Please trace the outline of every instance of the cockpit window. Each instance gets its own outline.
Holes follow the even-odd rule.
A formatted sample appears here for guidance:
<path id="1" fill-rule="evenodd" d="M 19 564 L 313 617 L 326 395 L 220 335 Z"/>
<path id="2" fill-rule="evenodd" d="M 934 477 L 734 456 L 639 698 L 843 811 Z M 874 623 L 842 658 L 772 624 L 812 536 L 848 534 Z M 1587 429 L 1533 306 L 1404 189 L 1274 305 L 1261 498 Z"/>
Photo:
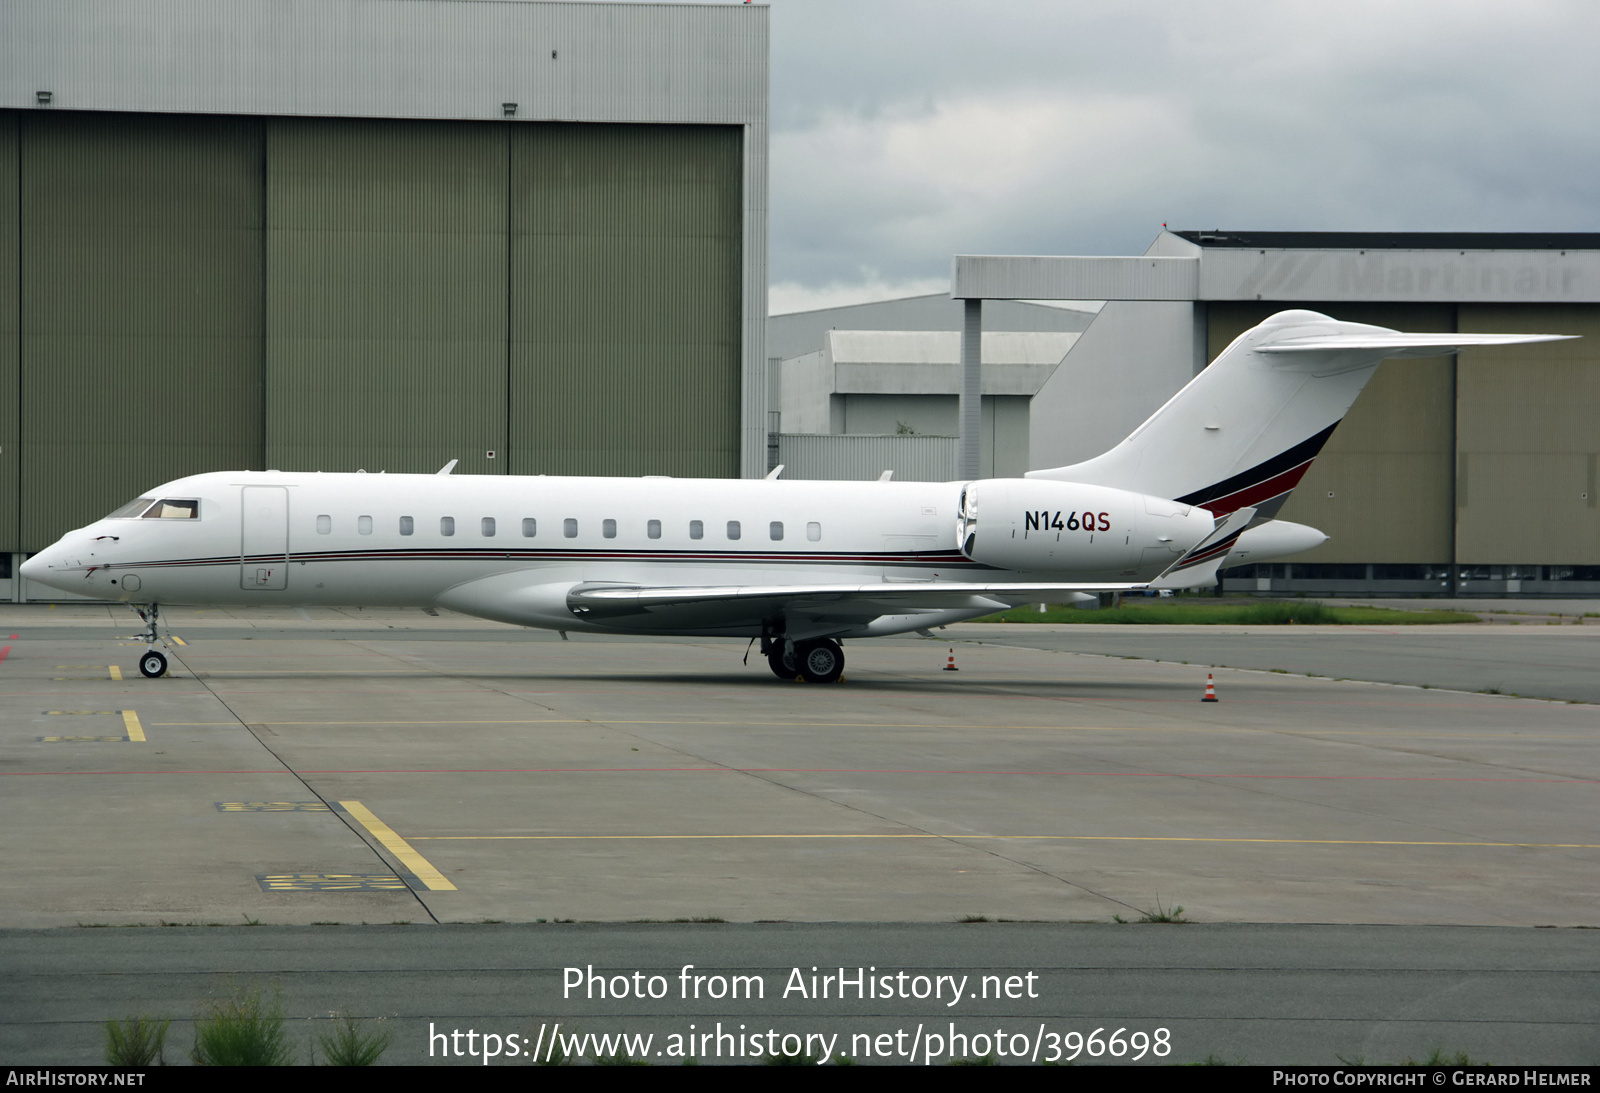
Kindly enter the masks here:
<path id="1" fill-rule="evenodd" d="M 197 519 L 199 515 L 199 501 L 190 499 L 160 499 L 142 514 L 144 519 Z"/>
<path id="2" fill-rule="evenodd" d="M 154 503 L 155 499 L 147 497 L 143 497 L 130 502 L 109 515 L 106 519 L 138 518 Z"/>

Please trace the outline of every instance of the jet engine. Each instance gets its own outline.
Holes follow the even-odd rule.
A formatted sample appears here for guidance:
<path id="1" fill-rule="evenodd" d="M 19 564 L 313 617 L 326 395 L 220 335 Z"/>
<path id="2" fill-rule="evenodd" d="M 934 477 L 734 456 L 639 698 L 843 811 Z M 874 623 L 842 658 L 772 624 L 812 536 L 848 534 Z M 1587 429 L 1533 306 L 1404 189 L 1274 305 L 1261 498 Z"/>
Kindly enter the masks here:
<path id="1" fill-rule="evenodd" d="M 1027 572 L 1071 572 L 1146 578 L 1159 573 L 1213 530 L 1215 522 L 1210 512 L 1168 500 L 1102 486 L 1037 479 L 996 479 L 969 483 L 963 488 L 958 526 L 958 540 L 962 553 L 972 560 L 1005 569 Z"/>

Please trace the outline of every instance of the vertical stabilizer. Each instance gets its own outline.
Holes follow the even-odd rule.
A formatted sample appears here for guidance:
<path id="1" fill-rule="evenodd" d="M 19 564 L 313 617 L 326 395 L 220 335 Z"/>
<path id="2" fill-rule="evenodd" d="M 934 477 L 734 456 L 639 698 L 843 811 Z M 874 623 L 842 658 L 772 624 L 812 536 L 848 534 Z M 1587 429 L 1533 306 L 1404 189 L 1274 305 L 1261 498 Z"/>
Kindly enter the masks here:
<path id="1" fill-rule="evenodd" d="M 1281 311 L 1238 337 L 1219 357 L 1114 449 L 1094 459 L 1060 468 L 1030 472 L 1027 476 L 1103 485 L 1201 506 L 1220 516 L 1248 507 L 1256 508 L 1258 521 L 1274 517 L 1384 358 L 1446 355 L 1466 346 L 1559 340 L 1561 335 L 1456 334 L 1407 334 L 1380 327 L 1339 321 L 1309 310 Z"/>

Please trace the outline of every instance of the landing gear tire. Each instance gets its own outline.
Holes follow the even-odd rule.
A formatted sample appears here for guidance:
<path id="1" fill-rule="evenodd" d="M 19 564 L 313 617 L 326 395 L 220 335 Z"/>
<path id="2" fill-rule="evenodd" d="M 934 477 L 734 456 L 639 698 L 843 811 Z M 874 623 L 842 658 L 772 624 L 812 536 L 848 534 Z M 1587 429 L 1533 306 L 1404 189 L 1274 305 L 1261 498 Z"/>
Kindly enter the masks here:
<path id="1" fill-rule="evenodd" d="M 794 681 L 800 673 L 793 656 L 787 649 L 784 643 L 778 641 L 767 655 L 769 666 L 774 675 L 780 679 L 787 681 Z"/>
<path id="2" fill-rule="evenodd" d="M 794 648 L 800 676 L 808 683 L 831 683 L 837 681 L 843 673 L 845 659 L 841 646 L 831 639 L 800 643 Z"/>
<path id="3" fill-rule="evenodd" d="M 168 664 L 167 659 L 162 653 L 155 651 L 149 651 L 142 656 L 139 662 L 139 669 L 142 675 L 148 678 L 159 678 L 167 672 Z"/>

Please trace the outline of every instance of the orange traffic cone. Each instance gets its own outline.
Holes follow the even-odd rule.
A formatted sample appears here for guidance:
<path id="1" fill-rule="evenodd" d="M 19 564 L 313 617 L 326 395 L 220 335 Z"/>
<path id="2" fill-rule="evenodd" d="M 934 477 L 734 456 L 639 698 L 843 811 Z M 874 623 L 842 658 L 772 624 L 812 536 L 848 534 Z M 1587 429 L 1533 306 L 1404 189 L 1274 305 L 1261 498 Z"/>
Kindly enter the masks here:
<path id="1" fill-rule="evenodd" d="M 953 647 L 951 647 L 949 653 L 948 661 L 946 667 L 942 670 L 949 671 L 959 671 L 955 664 L 953 652 Z"/>
<path id="2" fill-rule="evenodd" d="M 1201 701 L 1204 702 L 1218 702 L 1215 692 L 1212 674 L 1208 673 L 1206 688 L 1205 693 Z"/>

